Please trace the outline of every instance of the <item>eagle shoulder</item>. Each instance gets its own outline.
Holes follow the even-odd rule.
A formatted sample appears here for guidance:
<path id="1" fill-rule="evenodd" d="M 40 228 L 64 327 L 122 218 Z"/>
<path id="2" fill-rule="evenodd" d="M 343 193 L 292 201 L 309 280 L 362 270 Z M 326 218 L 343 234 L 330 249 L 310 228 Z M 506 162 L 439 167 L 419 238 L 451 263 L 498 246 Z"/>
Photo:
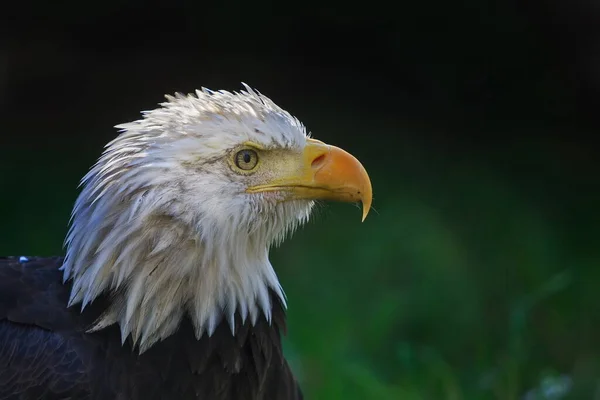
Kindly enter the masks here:
<path id="1" fill-rule="evenodd" d="M 8 257 L 0 259 L 0 399 L 63 399 L 75 397 L 81 399 L 85 398 L 88 385 L 88 377 L 85 360 L 77 342 L 82 340 L 82 336 L 78 336 L 78 326 L 65 306 L 68 293 L 61 281 L 61 276 L 58 268 L 63 260 L 59 258 L 41 258 Z"/>
<path id="2" fill-rule="evenodd" d="M 263 316 L 253 325 L 236 314 L 236 334 L 232 335 L 228 323 L 221 322 L 213 335 L 196 338 L 190 321 L 186 319 L 176 333 L 153 346 L 146 352 L 140 355 L 136 353 L 129 339 L 122 344 L 118 327 L 112 326 L 91 334 L 85 332 L 106 306 L 108 299 L 100 299 L 89 305 L 82 314 L 78 308 L 72 309 L 66 308 L 71 284 L 63 284 L 59 268 L 62 262 L 61 258 L 28 258 L 26 262 L 15 258 L 0 258 L 0 400 L 66 399 L 75 400 L 112 398 L 121 400 L 150 399 L 301 399 L 300 389 L 284 357 L 280 335 L 285 329 L 285 310 L 278 297 L 272 292 L 273 314 L 270 323 Z"/>

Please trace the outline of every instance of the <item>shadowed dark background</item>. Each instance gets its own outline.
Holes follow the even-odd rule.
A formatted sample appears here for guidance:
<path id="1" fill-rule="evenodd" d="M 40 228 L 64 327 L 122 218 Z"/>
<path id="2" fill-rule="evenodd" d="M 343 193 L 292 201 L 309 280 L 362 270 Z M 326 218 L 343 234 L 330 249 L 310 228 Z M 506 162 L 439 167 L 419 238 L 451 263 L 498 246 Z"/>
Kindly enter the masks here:
<path id="1" fill-rule="evenodd" d="M 289 299 L 289 332 L 285 342 L 288 355 L 309 399 L 516 399 L 599 398 L 600 394 L 599 205 L 596 99 L 600 93 L 600 8 L 591 2 L 536 1 L 520 3 L 483 0 L 407 2 L 389 6 L 385 3 L 309 2 L 288 5 L 266 2 L 66 2 L 19 1 L 2 12 L 0 30 L 0 255 L 60 255 L 78 182 L 116 133 L 114 125 L 139 118 L 139 111 L 154 108 L 164 94 L 201 88 L 239 90 L 245 81 L 302 120 L 315 137 L 348 150 L 361 160 L 372 177 L 375 209 L 362 225 L 359 211 L 350 205 L 329 204 L 320 208 L 310 223 L 271 255 Z"/>

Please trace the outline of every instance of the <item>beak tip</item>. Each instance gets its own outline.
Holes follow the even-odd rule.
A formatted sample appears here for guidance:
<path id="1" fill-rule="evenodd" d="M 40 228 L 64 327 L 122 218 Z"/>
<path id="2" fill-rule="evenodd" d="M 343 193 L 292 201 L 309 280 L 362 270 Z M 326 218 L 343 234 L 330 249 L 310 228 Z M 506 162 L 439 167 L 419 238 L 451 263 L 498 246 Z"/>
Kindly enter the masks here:
<path id="1" fill-rule="evenodd" d="M 362 204 L 362 209 L 363 209 L 361 222 L 363 222 L 365 221 L 367 216 L 369 213 L 371 206 L 370 200 L 368 203 L 367 201 L 367 203 L 363 201 Z"/>
<path id="2" fill-rule="evenodd" d="M 361 222 L 364 222 L 366 218 L 370 211 L 372 203 L 372 188 L 370 180 L 366 171 L 362 168 L 366 183 L 363 187 L 361 191 L 361 200 L 363 212 L 362 214 L 362 218 Z"/>

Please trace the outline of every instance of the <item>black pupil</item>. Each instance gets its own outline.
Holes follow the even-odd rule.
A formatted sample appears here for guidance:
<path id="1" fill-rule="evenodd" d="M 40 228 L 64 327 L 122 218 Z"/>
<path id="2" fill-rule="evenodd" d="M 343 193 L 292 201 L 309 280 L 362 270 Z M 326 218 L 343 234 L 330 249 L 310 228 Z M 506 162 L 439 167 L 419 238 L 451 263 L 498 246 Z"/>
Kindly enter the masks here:
<path id="1" fill-rule="evenodd" d="M 243 157 L 244 164 L 245 163 L 249 164 L 251 160 L 251 156 L 249 152 L 244 152 Z"/>

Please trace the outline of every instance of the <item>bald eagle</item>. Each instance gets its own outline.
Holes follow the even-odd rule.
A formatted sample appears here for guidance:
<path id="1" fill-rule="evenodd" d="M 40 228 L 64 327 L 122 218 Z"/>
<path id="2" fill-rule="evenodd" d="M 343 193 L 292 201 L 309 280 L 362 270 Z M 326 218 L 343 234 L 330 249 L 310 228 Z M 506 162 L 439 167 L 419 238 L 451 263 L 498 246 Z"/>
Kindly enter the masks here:
<path id="1" fill-rule="evenodd" d="M 118 125 L 120 132 L 81 181 L 82 191 L 75 202 L 63 258 L 15 257 L 0 258 L 0 399 L 266 399 L 301 399 L 302 393 L 282 353 L 281 333 L 285 333 L 286 298 L 268 256 L 269 250 L 309 218 L 315 199 L 363 202 L 363 221 L 370 208 L 372 192 L 369 177 L 359 161 L 344 150 L 311 138 L 300 122 L 263 95 L 246 86 L 240 93 L 203 89 L 189 95 L 166 96 L 167 101 L 134 122 Z"/>

